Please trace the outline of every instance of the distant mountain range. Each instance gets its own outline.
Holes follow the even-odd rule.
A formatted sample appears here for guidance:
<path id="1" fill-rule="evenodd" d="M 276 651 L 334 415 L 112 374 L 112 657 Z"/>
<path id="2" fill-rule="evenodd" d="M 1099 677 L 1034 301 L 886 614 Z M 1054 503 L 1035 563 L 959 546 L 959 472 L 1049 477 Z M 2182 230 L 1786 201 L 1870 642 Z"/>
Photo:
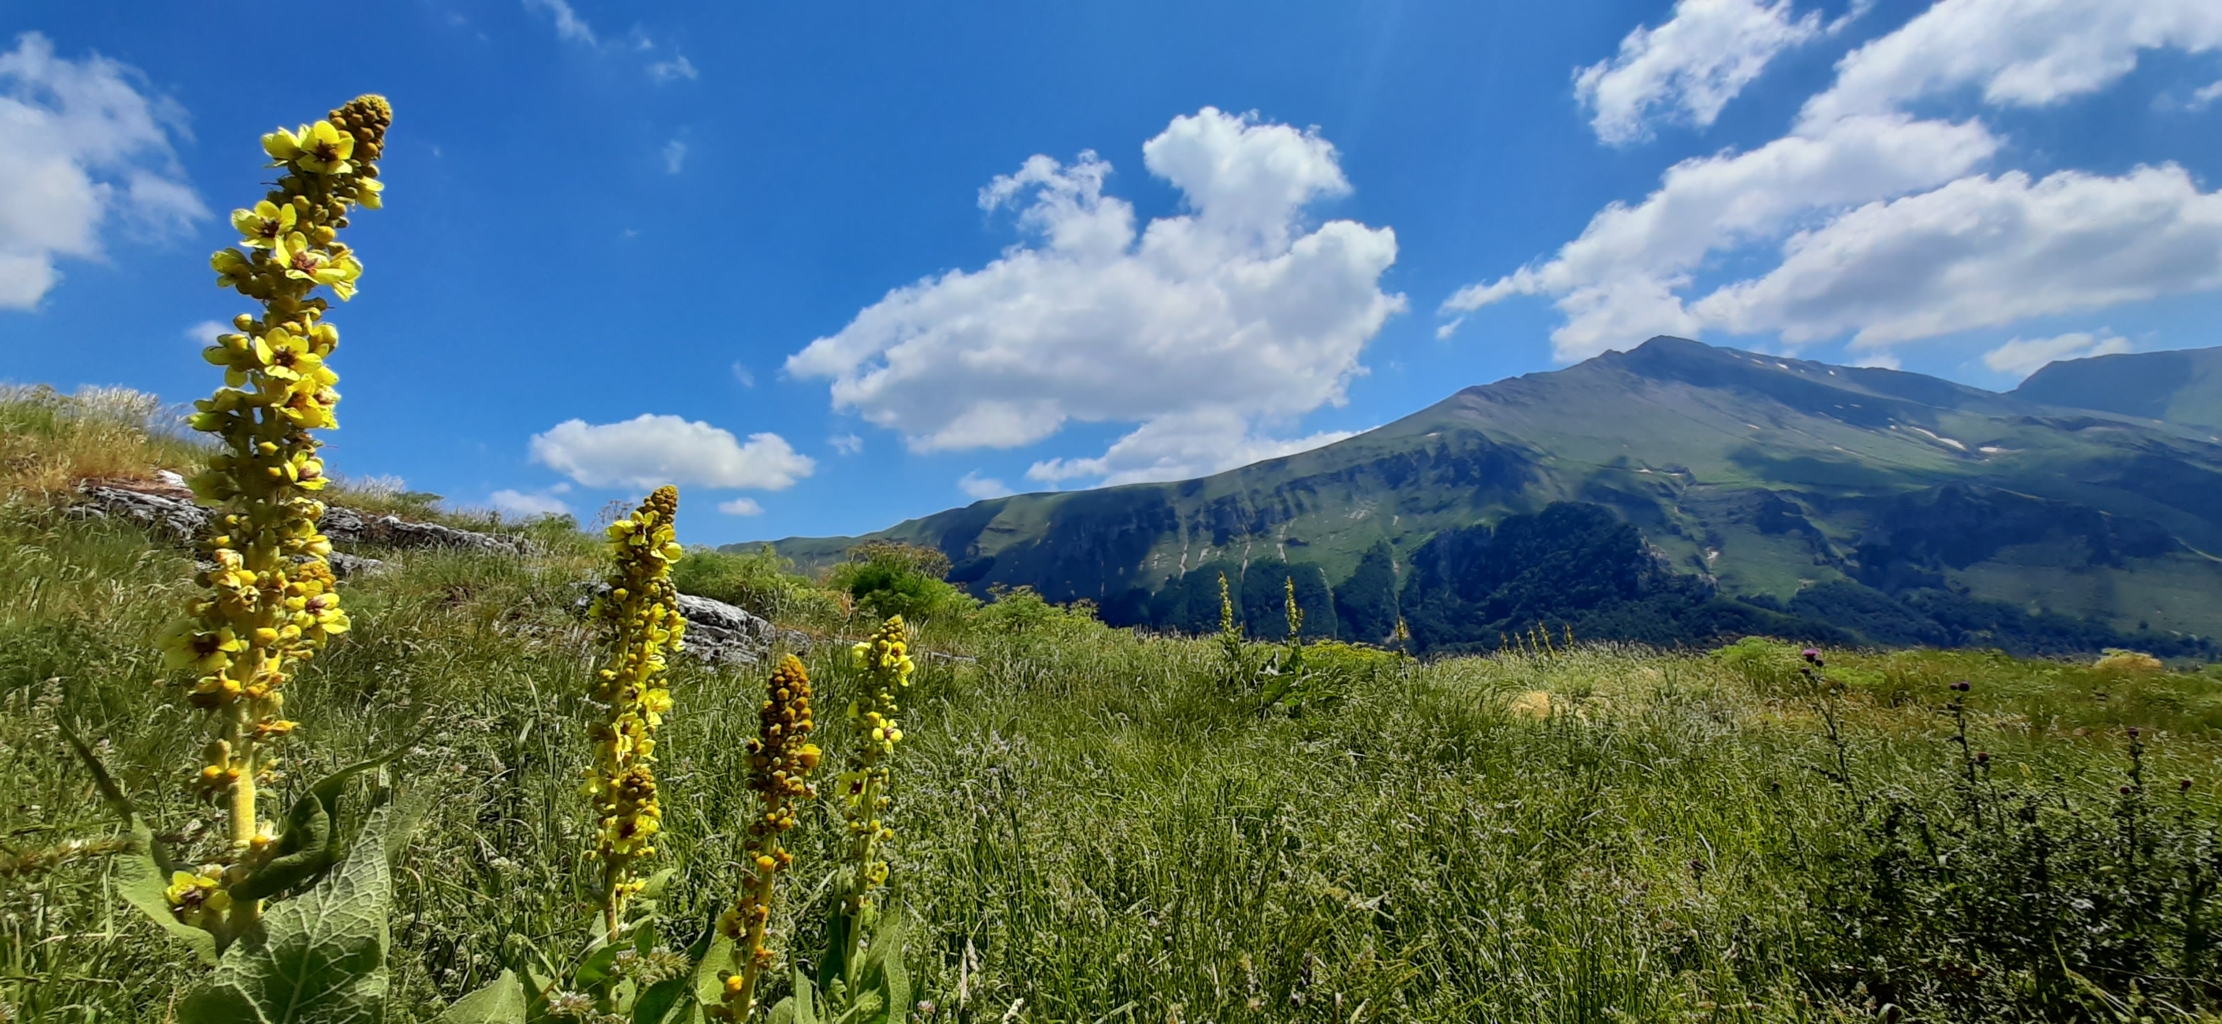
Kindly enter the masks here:
<path id="1" fill-rule="evenodd" d="M 1421 412 L 1332 445 L 1190 481 L 1002 497 L 908 521 L 871 536 L 937 547 L 954 563 L 951 579 L 983 594 L 992 586 L 1031 586 L 1053 600 L 1091 599 L 1110 622 L 1192 630 L 1217 627 L 1219 573 L 1236 583 L 1253 629 L 1278 633 L 1284 580 L 1295 579 L 1311 631 L 1378 643 L 1402 616 L 1423 648 L 1496 647 L 1502 635 L 1542 624 L 1586 635 L 1678 644 L 1754 632 L 1847 642 L 1998 646 L 2029 653 L 2130 646 L 2165 654 L 2210 654 L 2222 627 L 2222 525 L 2222 349 L 2109 356 L 2051 364 L 2005 395 L 1918 374 L 1788 359 L 1662 337 L 1563 369 L 1466 389 Z M 827 564 L 860 538 L 786 538 L 776 549 L 808 566 Z"/>

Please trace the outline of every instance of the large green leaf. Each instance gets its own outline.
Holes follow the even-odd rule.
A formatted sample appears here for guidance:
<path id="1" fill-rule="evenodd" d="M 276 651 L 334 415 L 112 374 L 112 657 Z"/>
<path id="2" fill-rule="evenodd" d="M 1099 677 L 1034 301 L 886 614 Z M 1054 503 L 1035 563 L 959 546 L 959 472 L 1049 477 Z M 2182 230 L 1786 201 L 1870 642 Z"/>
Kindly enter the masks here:
<path id="1" fill-rule="evenodd" d="M 386 961 L 391 884 L 385 833 L 391 812 L 384 806 L 373 812 L 346 858 L 308 893 L 268 907 L 260 932 L 242 938 L 227 950 L 207 983 L 178 1004 L 177 1017 L 184 1024 L 383 1024 L 388 980 Z"/>
<path id="2" fill-rule="evenodd" d="M 674 1024 L 691 1019 L 695 1006 L 690 994 L 693 984 L 692 978 L 682 977 L 666 978 L 646 988 L 633 1003 L 631 1020 L 633 1024 Z"/>
<path id="3" fill-rule="evenodd" d="M 343 767 L 318 780 L 290 808 L 270 859 L 249 878 L 230 889 L 234 898 L 261 899 L 273 897 L 312 883 L 337 862 L 341 854 L 341 801 L 347 782 L 355 776 L 388 763 L 403 753 L 401 749 Z"/>
<path id="4" fill-rule="evenodd" d="M 175 917 L 165 894 L 169 883 L 169 875 L 153 854 L 154 844 L 150 831 L 144 824 L 134 821 L 132 825 L 132 846 L 112 860 L 118 895 L 173 937 L 185 943 L 206 964 L 218 963 L 217 937 L 205 930 L 184 924 Z"/>
<path id="5" fill-rule="evenodd" d="M 793 992 L 773 1006 L 768 1014 L 768 1024 L 819 1024 L 815 1004 L 815 985 L 806 973 L 798 969 L 793 972 Z"/>
<path id="6" fill-rule="evenodd" d="M 441 1024 L 525 1024 L 529 999 L 523 983 L 512 970 L 504 970 L 496 980 L 452 1003 L 440 1018 Z"/>
<path id="7" fill-rule="evenodd" d="M 724 997 L 723 973 L 733 966 L 736 943 L 713 924 L 710 934 L 715 937 L 710 939 L 696 960 L 694 987 L 697 1000 L 704 1005 L 720 1004 Z"/>
<path id="8" fill-rule="evenodd" d="M 119 895 L 164 931 L 188 945 L 204 963 L 215 964 L 218 959 L 218 939 L 213 933 L 178 922 L 165 895 L 174 866 L 135 807 L 96 754 L 66 722 L 59 727 L 66 741 L 87 768 L 105 802 L 119 816 L 131 839 L 129 848 L 112 860 Z"/>

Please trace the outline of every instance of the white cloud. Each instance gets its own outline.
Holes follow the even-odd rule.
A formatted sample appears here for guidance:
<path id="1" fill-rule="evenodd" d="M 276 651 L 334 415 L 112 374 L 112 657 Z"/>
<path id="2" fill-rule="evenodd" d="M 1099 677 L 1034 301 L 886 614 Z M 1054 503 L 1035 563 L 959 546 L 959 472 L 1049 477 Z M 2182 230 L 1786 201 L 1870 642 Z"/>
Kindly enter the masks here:
<path id="1" fill-rule="evenodd" d="M 2222 193 L 2201 193 L 2184 170 L 2172 164 L 2109 178 L 2065 170 L 2034 181 L 2021 172 L 1964 178 L 1930 192 L 1855 208 L 1821 228 L 1790 237 L 1782 264 L 1764 276 L 1722 288 L 1692 306 L 1701 319 L 1739 333 L 1775 330 L 1793 345 L 1852 331 L 1854 347 L 1874 347 L 2040 316 L 2094 310 L 2126 302 L 2222 287 Z"/>
<path id="2" fill-rule="evenodd" d="M 857 455 L 863 449 L 863 438 L 853 433 L 831 436 L 828 441 L 837 453 L 844 456 Z"/>
<path id="3" fill-rule="evenodd" d="M 1115 442 L 1102 457 L 1082 459 L 1052 459 L 1034 463 L 1027 472 L 1028 478 L 1051 484 L 1078 478 L 1100 478 L 1104 485 L 1189 479 L 1320 447 L 1355 435 L 1349 431 L 1328 431 L 1297 439 L 1276 439 L 1258 436 L 1240 414 L 1229 410 L 1202 410 L 1197 412 L 1154 418 Z"/>
<path id="4" fill-rule="evenodd" d="M 667 173 L 676 175 L 681 172 L 688 148 L 682 140 L 674 139 L 667 142 L 664 147 L 662 153 L 666 167 Z"/>
<path id="5" fill-rule="evenodd" d="M 741 516 L 753 516 L 761 514 L 763 510 L 762 506 L 752 498 L 740 497 L 719 503 L 717 507 L 719 512 L 726 515 Z"/>
<path id="6" fill-rule="evenodd" d="M 526 8 L 547 11 L 553 18 L 557 34 L 561 39 L 593 45 L 597 43 L 596 34 L 583 18 L 579 17 L 566 0 L 522 0 Z"/>
<path id="7" fill-rule="evenodd" d="M 1553 294 L 1568 320 L 1552 334 L 1555 356 L 1569 362 L 1657 334 L 1695 334 L 1702 326 L 1677 295 L 1712 252 L 1778 236 L 1785 227 L 1820 210 L 1930 188 L 1963 175 L 1995 152 L 1999 142 L 1978 122 L 1914 121 L 1901 115 L 1867 115 L 1831 124 L 1821 135 L 1788 135 L 1752 151 L 1683 160 L 1665 172 L 1660 188 L 1633 207 L 1614 202 L 1595 215 L 1581 236 L 1562 247 L 1554 258 L 1491 283 L 1464 287 L 1444 304 L 1445 312 L 1469 312 L 1512 295 Z"/>
<path id="8" fill-rule="evenodd" d="M 1896 354 L 1886 350 L 1871 350 L 1857 355 L 1848 365 L 1857 367 L 1902 370 L 1902 362 Z"/>
<path id="9" fill-rule="evenodd" d="M 756 382 L 752 372 L 742 362 L 736 361 L 730 367 L 733 376 L 737 382 L 745 388 L 753 388 Z"/>
<path id="10" fill-rule="evenodd" d="M 976 471 L 968 473 L 957 482 L 958 489 L 966 495 L 976 500 L 993 499 L 1007 496 L 1016 493 L 1000 479 L 980 476 Z"/>
<path id="11" fill-rule="evenodd" d="M 1436 340 L 1446 340 L 1452 337 L 1465 320 L 1466 316 L 1460 315 L 1438 326 L 1435 331 Z"/>
<path id="12" fill-rule="evenodd" d="M 217 339 L 223 334 L 231 332 L 232 328 L 214 321 L 202 321 L 188 327 L 183 333 L 188 338 L 197 342 L 204 347 L 215 344 Z"/>
<path id="13" fill-rule="evenodd" d="M 647 69 L 649 76 L 657 82 L 667 82 L 679 79 L 695 80 L 699 78 L 699 71 L 685 55 L 678 55 L 673 60 L 650 63 Z"/>
<path id="14" fill-rule="evenodd" d="M 1656 29 L 1639 26 L 1623 38 L 1616 57 L 1576 71 L 1576 97 L 1593 112 L 1591 124 L 1601 141 L 1617 146 L 1641 140 L 1651 134 L 1647 119 L 1658 109 L 1703 128 L 1713 123 L 1724 106 L 1752 81 L 1777 53 L 1815 38 L 1822 32 L 1817 12 L 1794 19 L 1790 0 L 1764 4 L 1756 0 L 1678 0 L 1671 18 Z"/>
<path id="15" fill-rule="evenodd" d="M 78 61 L 56 58 L 51 42 L 38 32 L 19 35 L 15 49 L 0 54 L 0 308 L 32 309 L 60 279 L 56 258 L 98 259 L 114 220 L 141 234 L 161 235 L 186 229 L 209 212 L 185 181 L 170 144 L 171 134 L 184 135 L 182 111 L 166 100 L 140 91 L 141 76 L 133 69 L 93 54 Z"/>
<path id="16" fill-rule="evenodd" d="M 1941 0 L 1923 14 L 1841 59 L 1833 86 L 1806 101 L 1792 133 L 1752 150 L 1683 161 L 1666 171 L 1659 188 L 1637 205 L 1610 204 L 1551 259 L 1458 291 L 1441 308 L 1445 318 L 1515 295 L 1548 295 L 1567 318 L 1553 334 L 1555 355 L 1568 362 L 1657 333 L 1698 334 L 1705 330 L 1776 331 L 1791 345 L 1856 331 L 1863 346 L 1891 344 L 1965 328 L 2221 285 L 2210 276 L 2217 258 L 2207 243 L 2209 202 L 2171 165 L 2110 179 L 2062 171 L 2033 184 L 2024 174 L 1979 174 L 2002 146 L 1981 120 L 1916 119 L 1902 109 L 1915 100 L 1969 90 L 1991 106 L 2040 107 L 2106 87 L 2134 68 L 2141 50 L 2166 47 L 2195 52 L 2222 48 L 2222 5 L 2206 0 Z M 1696 274 L 1722 255 L 1779 242 L 1782 260 L 1773 270 L 1686 302 Z M 2109 231 L 2077 203 L 2092 202 L 2150 237 Z M 2017 291 L 2002 275 L 2026 273 Z M 1916 224 L 1923 213 L 1946 219 Z"/>
<path id="17" fill-rule="evenodd" d="M 2194 91 L 2187 105 L 2188 109 L 2199 110 L 2211 104 L 2218 99 L 2222 99 L 2222 79 Z"/>
<path id="18" fill-rule="evenodd" d="M 2048 338 L 2027 339 L 2015 338 L 1985 353 L 1981 359 L 1988 369 L 2022 379 L 2051 362 L 2127 352 L 2131 350 L 2130 342 L 2102 329 L 2099 333 L 2075 332 Z"/>
<path id="19" fill-rule="evenodd" d="M 1855 114 L 1894 111 L 1910 100 L 1974 86 L 1986 103 L 1996 106 L 2040 107 L 2099 90 L 2133 71 L 2141 50 L 2169 48 L 2195 53 L 2222 47 L 2222 6 L 2207 0 L 1942 0 L 1895 31 L 1866 44 L 1841 59 L 1833 88 L 1807 102 L 1800 120 L 1816 124 Z"/>
<path id="20" fill-rule="evenodd" d="M 892 291 L 834 335 L 817 339 L 785 364 L 797 376 L 831 378 L 834 405 L 901 434 L 916 451 L 1022 446 L 1049 437 L 1069 421 L 1152 423 L 1214 414 L 1244 424 L 1244 437 L 1260 422 L 1283 422 L 1342 399 L 1364 346 L 1405 302 L 1380 290 L 1379 277 L 1396 259 L 1394 232 L 1337 219 L 1308 229 L 1303 217 L 1310 203 L 1349 192 L 1331 145 L 1317 134 L 1208 108 L 1179 118 L 1143 146 L 1145 167 L 1183 192 L 1189 211 L 1137 227 L 1132 205 L 1102 192 L 1111 165 L 1089 152 L 1070 165 L 1039 155 L 981 191 L 983 208 L 1014 207 L 1029 238 L 977 271 L 953 271 Z"/>
<path id="21" fill-rule="evenodd" d="M 521 492 L 513 489 L 496 490 L 487 500 L 498 512 L 515 517 L 528 518 L 550 515 L 567 515 L 572 511 L 565 502 L 551 495 Z"/>
<path id="22" fill-rule="evenodd" d="M 531 458 L 584 486 L 646 489 L 668 483 L 724 488 L 784 489 L 813 472 L 815 461 L 797 453 L 776 433 L 756 433 L 744 445 L 725 429 L 671 415 L 644 414 L 632 420 L 594 426 L 574 418 L 530 439 Z"/>

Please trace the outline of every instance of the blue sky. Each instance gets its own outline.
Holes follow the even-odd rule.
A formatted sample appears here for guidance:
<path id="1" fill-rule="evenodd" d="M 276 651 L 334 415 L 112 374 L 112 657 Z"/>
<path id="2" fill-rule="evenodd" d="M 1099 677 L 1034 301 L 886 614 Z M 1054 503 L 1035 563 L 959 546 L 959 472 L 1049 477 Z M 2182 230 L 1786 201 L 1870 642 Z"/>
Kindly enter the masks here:
<path id="1" fill-rule="evenodd" d="M 341 474 L 397 477 L 463 505 L 595 512 L 664 478 L 682 483 L 690 543 L 866 531 L 996 492 L 1191 476 L 1378 426 L 1472 384 L 1555 367 L 1662 332 L 1821 359 L 1881 363 L 2004 389 L 2049 357 L 2222 344 L 2222 11 L 2210 0 L 1692 0 L 1634 3 L 617 4 L 585 0 L 424 0 L 376 5 L 18 2 L 0 13 L 0 371 L 15 382 L 131 385 L 183 402 L 217 383 L 193 336 L 242 308 L 212 284 L 206 253 L 233 241 L 225 214 L 260 195 L 259 134 L 372 90 L 394 102 L 386 209 L 361 215 L 348 235 L 367 267 L 358 298 L 338 311 L 343 402 L 328 458 Z"/>

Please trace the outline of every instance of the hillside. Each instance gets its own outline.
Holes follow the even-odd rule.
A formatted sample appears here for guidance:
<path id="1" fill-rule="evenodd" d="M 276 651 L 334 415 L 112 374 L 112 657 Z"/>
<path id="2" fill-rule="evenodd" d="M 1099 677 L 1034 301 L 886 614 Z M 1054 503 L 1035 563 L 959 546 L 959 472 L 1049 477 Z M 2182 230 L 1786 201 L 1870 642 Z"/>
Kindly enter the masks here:
<path id="1" fill-rule="evenodd" d="M 2222 430 L 2222 347 L 2200 349 L 2118 354 L 2054 362 L 2038 370 L 2012 393 L 2014 397 L 2045 404 L 2102 410 L 2208 430 Z"/>
<path id="2" fill-rule="evenodd" d="M 1440 642 L 1494 642 L 1498 628 L 1538 609 L 1572 625 L 1584 613 L 1649 600 L 1678 624 L 1600 614 L 1606 632 L 1657 641 L 1696 640 L 1744 629 L 1886 643 L 1998 644 L 2030 650 L 2075 649 L 2120 642 L 2160 648 L 2222 631 L 2222 517 L 2222 447 L 2201 432 L 2116 414 L 2056 407 L 1910 373 L 1777 358 L 1666 337 L 1570 367 L 1466 389 L 1421 412 L 1333 445 L 1196 480 L 999 498 L 905 522 L 873 536 L 935 546 L 955 563 L 951 578 L 981 593 L 993 585 L 1032 586 L 1054 600 L 1092 599 L 1112 622 L 1192 629 L 1216 621 L 1216 574 L 1243 580 L 1245 610 L 1254 623 L 1274 618 L 1284 577 L 1296 579 L 1314 629 L 1366 640 L 1416 599 L 1414 559 L 1444 571 L 1442 536 L 1571 503 L 1603 508 L 1641 537 L 1613 547 L 1627 585 L 1596 591 L 1589 607 L 1496 601 L 1505 618 L 1464 624 L 1467 635 Z M 787 538 L 777 549 L 809 566 L 836 559 L 854 538 Z"/>

